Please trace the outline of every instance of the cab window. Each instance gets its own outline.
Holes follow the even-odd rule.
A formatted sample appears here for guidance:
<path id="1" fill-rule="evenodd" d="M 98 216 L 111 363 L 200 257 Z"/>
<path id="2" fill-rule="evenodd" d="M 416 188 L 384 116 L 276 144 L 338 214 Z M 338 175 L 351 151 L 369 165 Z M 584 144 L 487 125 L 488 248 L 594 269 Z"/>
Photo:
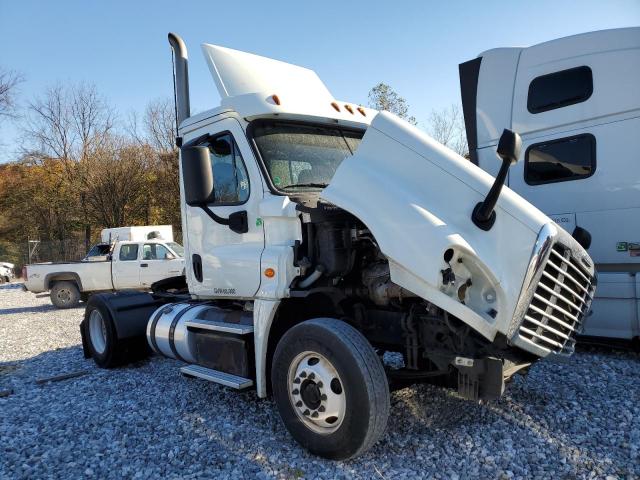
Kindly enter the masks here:
<path id="1" fill-rule="evenodd" d="M 529 85 L 527 101 L 527 108 L 530 113 L 535 114 L 548 111 L 583 102 L 590 98 L 593 92 L 593 81 L 591 69 L 587 66 L 582 66 L 574 68 L 568 69 L 540 76 L 533 79 Z"/>
<path id="2" fill-rule="evenodd" d="M 248 200 L 249 194 L 249 183 L 247 171 L 242 157 L 237 145 L 230 134 L 224 134 L 209 141 L 209 149 L 211 157 L 212 170 L 214 182 L 214 205 L 231 205 L 244 203 Z"/>
<path id="3" fill-rule="evenodd" d="M 173 257 L 167 248 L 163 245 L 156 243 L 145 243 L 142 249 L 142 260 L 166 260 Z"/>
<path id="4" fill-rule="evenodd" d="M 163 260 L 168 259 L 173 257 L 165 246 L 158 244 L 144 244 L 143 249 L 143 260 Z"/>
<path id="5" fill-rule="evenodd" d="M 132 261 L 137 260 L 138 254 L 138 244 L 122 244 L 120 248 L 119 257 L 119 261 Z"/>
<path id="6" fill-rule="evenodd" d="M 596 141 L 594 136 L 590 134 L 584 134 L 531 145 L 525 153 L 525 166 L 524 171 L 526 184 L 535 185 L 581 179 L 589 177 L 595 172 L 596 164 Z"/>

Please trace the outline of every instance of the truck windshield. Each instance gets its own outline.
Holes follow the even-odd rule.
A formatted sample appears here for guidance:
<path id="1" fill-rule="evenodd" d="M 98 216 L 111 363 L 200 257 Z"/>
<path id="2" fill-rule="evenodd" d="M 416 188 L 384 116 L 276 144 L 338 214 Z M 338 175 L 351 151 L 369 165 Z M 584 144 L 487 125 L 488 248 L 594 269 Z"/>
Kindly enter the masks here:
<path id="1" fill-rule="evenodd" d="M 174 252 L 180 257 L 184 257 L 184 247 L 181 245 L 175 242 L 168 242 L 167 245 Z"/>
<path id="2" fill-rule="evenodd" d="M 341 162 L 356 150 L 364 134 L 364 130 L 351 130 L 338 127 L 280 122 L 261 122 L 254 124 L 253 138 L 263 160 L 273 185 L 279 190 L 287 192 L 293 191 L 318 190 L 328 185 Z"/>

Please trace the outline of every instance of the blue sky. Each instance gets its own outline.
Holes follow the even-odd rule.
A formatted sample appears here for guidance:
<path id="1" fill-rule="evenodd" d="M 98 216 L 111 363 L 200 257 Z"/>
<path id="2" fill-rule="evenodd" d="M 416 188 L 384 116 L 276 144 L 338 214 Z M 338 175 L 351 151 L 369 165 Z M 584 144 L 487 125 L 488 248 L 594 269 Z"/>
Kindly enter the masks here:
<path id="1" fill-rule="evenodd" d="M 368 90 L 379 81 L 386 82 L 408 100 L 412 114 L 423 124 L 432 109 L 439 109 L 459 101 L 458 64 L 489 48 L 504 46 L 525 46 L 560 37 L 593 30 L 640 25 L 640 0 L 526 1 L 384 1 L 262 2 L 240 1 L 62 1 L 0 0 L 0 66 L 22 72 L 26 81 L 20 87 L 19 101 L 23 104 L 55 82 L 92 82 L 124 117 L 130 110 L 142 111 L 149 100 L 172 95 L 171 60 L 166 34 L 171 30 L 184 37 L 190 52 L 192 111 L 200 111 L 218 105 L 219 99 L 198 45 L 207 42 L 247 51 L 310 67 L 317 72 L 337 98 L 366 104 Z M 11 160 L 19 129 L 5 122 L 0 127 L 0 161 Z"/>

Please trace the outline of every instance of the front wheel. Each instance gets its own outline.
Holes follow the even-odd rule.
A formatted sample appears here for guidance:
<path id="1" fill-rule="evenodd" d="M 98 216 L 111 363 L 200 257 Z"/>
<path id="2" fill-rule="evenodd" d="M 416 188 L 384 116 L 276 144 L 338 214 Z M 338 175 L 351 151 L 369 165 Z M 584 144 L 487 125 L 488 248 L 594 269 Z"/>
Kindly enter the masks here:
<path id="1" fill-rule="evenodd" d="M 363 335 L 345 322 L 334 319 L 322 318 L 303 322 L 290 329 L 279 342 L 274 355 L 271 375 L 274 396 L 283 422 L 294 438 L 304 447 L 316 455 L 331 459 L 342 460 L 354 457 L 366 451 L 382 437 L 387 423 L 390 402 L 388 384 L 382 363 L 369 343 Z"/>

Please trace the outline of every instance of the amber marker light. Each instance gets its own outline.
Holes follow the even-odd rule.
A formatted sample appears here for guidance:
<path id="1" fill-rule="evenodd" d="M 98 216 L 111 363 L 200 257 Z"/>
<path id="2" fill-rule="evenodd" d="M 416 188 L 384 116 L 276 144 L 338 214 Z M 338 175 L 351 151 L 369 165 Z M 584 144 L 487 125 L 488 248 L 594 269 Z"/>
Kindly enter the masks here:
<path id="1" fill-rule="evenodd" d="M 275 94 L 271 96 L 272 99 L 276 105 L 280 105 L 281 103 L 279 98 L 278 95 Z"/>
<path id="2" fill-rule="evenodd" d="M 264 270 L 264 275 L 268 278 L 272 278 L 274 277 L 276 272 L 275 271 L 273 268 L 268 268 Z"/>
<path id="3" fill-rule="evenodd" d="M 364 116 L 366 116 L 366 112 L 365 112 L 364 108 L 360 107 L 357 107 L 358 112 Z"/>
<path id="4" fill-rule="evenodd" d="M 336 102 L 332 102 L 331 105 L 336 111 L 340 112 L 340 108 L 338 104 Z"/>
<path id="5" fill-rule="evenodd" d="M 345 103 L 345 108 L 349 113 L 354 114 L 353 109 L 350 105 L 346 104 Z"/>

